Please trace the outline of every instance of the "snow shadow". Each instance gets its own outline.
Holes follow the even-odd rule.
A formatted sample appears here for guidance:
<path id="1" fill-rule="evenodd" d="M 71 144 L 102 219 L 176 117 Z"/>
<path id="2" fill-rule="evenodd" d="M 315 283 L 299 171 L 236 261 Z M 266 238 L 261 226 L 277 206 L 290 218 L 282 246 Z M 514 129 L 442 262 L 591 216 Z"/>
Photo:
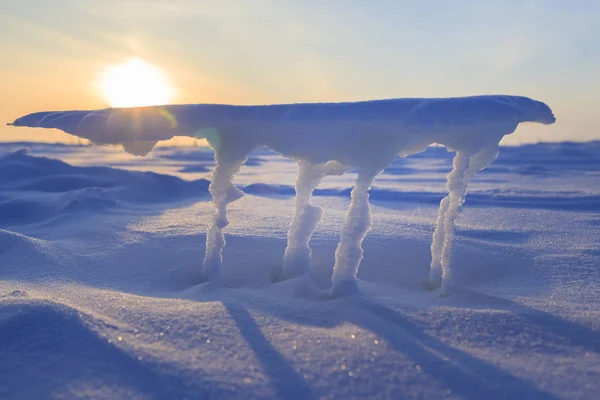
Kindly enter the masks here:
<path id="1" fill-rule="evenodd" d="M 349 307 L 342 309 L 343 319 L 372 332 L 383 338 L 399 352 L 406 355 L 441 384 L 451 390 L 452 394 L 468 399 L 497 399 L 518 398 L 556 400 L 554 395 L 541 390 L 532 384 L 511 374 L 492 364 L 449 345 L 426 333 L 398 312 L 366 297 L 357 297 L 349 301 Z M 357 307 L 365 312 L 356 312 Z"/>
<path id="2" fill-rule="evenodd" d="M 269 341 L 263 334 L 247 309 L 240 303 L 236 302 L 224 301 L 223 304 L 231 318 L 235 321 L 242 337 L 251 348 L 266 374 L 269 376 L 277 394 L 277 398 L 286 399 L 310 400 L 321 398 L 313 392 L 306 380 L 293 367 L 279 351 Z"/>
<path id="3" fill-rule="evenodd" d="M 582 347 L 593 352 L 600 353 L 600 335 L 596 332 L 578 323 L 572 322 L 552 314 L 520 304 L 512 300 L 483 293 L 463 288 L 457 290 L 454 296 L 457 303 L 452 306 L 461 306 L 467 308 L 472 308 L 474 304 L 486 305 L 487 307 L 499 310 L 507 310 L 513 312 L 517 317 L 521 318 L 531 325 L 536 325 L 542 328 L 546 333 L 555 335 L 568 341 L 573 345 Z"/>
<path id="4" fill-rule="evenodd" d="M 94 329 L 92 325 L 105 323 L 90 315 L 83 315 L 82 311 L 52 302 L 21 299 L 14 301 L 3 301 L 0 307 L 0 341 L 2 345 L 2 361 L 0 365 L 0 397 L 4 399 L 41 399 L 54 398 L 59 392 L 66 398 L 73 396 L 68 391 L 84 383 L 89 384 L 91 389 L 95 388 L 107 398 L 135 397 L 139 395 L 150 398 L 172 398 L 172 388 L 177 388 L 178 392 L 187 391 L 193 398 L 207 398 L 211 396 L 210 383 L 197 378 L 192 386 L 175 373 L 157 372 L 160 362 L 139 358 L 110 343 Z"/>
<path id="5" fill-rule="evenodd" d="M 387 342 L 394 350 L 403 355 L 419 366 L 421 372 L 427 374 L 443 387 L 449 389 L 452 394 L 461 398 L 477 400 L 484 398 L 494 400 L 513 398 L 540 399 L 549 400 L 557 398 L 553 395 L 487 361 L 445 343 L 424 331 L 400 312 L 364 295 L 357 295 L 342 299 L 333 300 L 320 305 L 320 312 L 302 313 L 303 308 L 285 308 L 264 300 L 259 302 L 247 302 L 248 306 L 223 300 L 224 305 L 236 323 L 242 335 L 251 347 L 282 398 L 297 399 L 314 398 L 315 394 L 307 383 L 266 338 L 246 307 L 253 309 L 262 314 L 271 314 L 275 317 L 284 319 L 295 324 L 331 328 L 349 323 L 368 331 Z M 403 392 L 394 393 L 395 398 L 402 398 Z"/>

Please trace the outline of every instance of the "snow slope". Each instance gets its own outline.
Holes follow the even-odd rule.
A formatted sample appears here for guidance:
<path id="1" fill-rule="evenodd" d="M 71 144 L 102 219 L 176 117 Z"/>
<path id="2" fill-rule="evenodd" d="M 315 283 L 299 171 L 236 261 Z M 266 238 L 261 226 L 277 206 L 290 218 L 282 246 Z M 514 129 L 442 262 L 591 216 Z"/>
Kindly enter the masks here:
<path id="1" fill-rule="evenodd" d="M 410 158 L 398 158 L 377 178 L 371 191 L 373 227 L 364 244 L 365 255 L 358 274 L 361 293 L 331 300 L 328 293 L 339 229 L 344 219 L 356 171 L 325 178 L 311 202 L 325 211 L 312 239 L 311 284 L 306 277 L 270 283 L 283 260 L 289 225 L 295 212 L 294 191 L 296 164 L 260 148 L 233 180 L 248 195 L 230 206 L 231 223 L 225 230 L 229 245 L 224 250 L 222 283 L 200 283 L 198 266 L 204 254 L 204 237 L 213 209 L 207 182 L 215 163 L 206 149 L 157 148 L 146 158 L 132 158 L 112 148 L 30 144 L 0 144 L 0 398 L 147 398 L 151 399 L 216 398 L 333 398 L 594 399 L 600 388 L 600 246 L 600 143 L 577 144 L 567 143 L 503 148 L 496 163 L 473 178 L 458 228 L 454 254 L 456 291 L 446 296 L 426 290 L 431 238 L 452 155 L 438 146 Z"/>

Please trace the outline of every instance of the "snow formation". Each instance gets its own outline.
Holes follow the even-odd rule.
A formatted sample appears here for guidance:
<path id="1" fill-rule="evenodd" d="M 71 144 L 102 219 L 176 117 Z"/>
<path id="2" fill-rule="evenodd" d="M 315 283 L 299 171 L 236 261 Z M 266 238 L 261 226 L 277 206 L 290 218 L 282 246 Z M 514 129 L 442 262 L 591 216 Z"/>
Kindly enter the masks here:
<path id="1" fill-rule="evenodd" d="M 368 192 L 375 177 L 399 155 L 404 157 L 424 151 L 430 144 L 441 144 L 456 152 L 452 169 L 447 178 L 448 195 L 441 201 L 437 225 L 431 247 L 430 287 L 448 289 L 452 283 L 450 262 L 455 229 L 454 221 L 464 201 L 469 182 L 474 173 L 488 166 L 497 156 L 499 143 L 503 136 L 512 133 L 521 122 L 555 123 L 555 117 L 547 104 L 520 96 L 491 95 L 455 98 L 416 99 L 394 99 L 359 102 L 242 106 L 203 104 L 121 108 L 86 111 L 39 112 L 19 118 L 12 123 L 16 126 L 55 128 L 90 140 L 96 144 L 122 144 L 127 153 L 146 155 L 157 142 L 177 135 L 206 139 L 214 150 L 216 163 L 209 189 L 214 201 L 214 214 L 207 233 L 203 275 L 206 280 L 219 280 L 225 240 L 223 230 L 228 224 L 227 205 L 242 197 L 243 193 L 231 181 L 253 149 L 265 146 L 298 162 L 296 214 L 290 228 L 281 276 L 286 279 L 308 273 L 311 252 L 309 241 L 321 217 L 321 210 L 309 204 L 312 193 L 325 176 L 358 167 L 358 176 L 351 195 L 351 202 L 335 253 L 335 264 L 332 279 L 332 295 L 337 296 L 356 292 L 356 275 L 363 256 L 362 243 L 370 227 L 371 217 Z"/>

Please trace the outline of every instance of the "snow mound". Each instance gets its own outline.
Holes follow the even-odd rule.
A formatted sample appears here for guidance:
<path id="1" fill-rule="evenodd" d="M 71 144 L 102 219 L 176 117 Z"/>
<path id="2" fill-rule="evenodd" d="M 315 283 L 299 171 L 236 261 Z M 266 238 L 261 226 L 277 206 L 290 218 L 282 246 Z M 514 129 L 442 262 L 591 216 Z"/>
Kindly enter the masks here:
<path id="1" fill-rule="evenodd" d="M 201 104 L 122 108 L 87 111 L 39 112 L 16 119 L 11 125 L 60 129 L 99 144 L 122 144 L 127 153 L 146 155 L 157 142 L 178 135 L 206 139 L 214 150 L 216 163 L 209 189 L 214 201 L 215 212 L 207 232 L 203 274 L 206 280 L 220 280 L 225 237 L 223 230 L 229 223 L 227 216 L 228 205 L 245 195 L 231 181 L 256 147 L 265 146 L 298 162 L 298 176 L 296 184 L 296 214 L 290 228 L 282 269 L 279 274 L 282 278 L 291 278 L 308 273 L 311 253 L 309 241 L 321 218 L 321 210 L 309 203 L 312 193 L 326 176 L 342 174 L 353 167 L 359 167 L 356 183 L 351 193 L 351 202 L 341 233 L 332 276 L 332 296 L 340 296 L 357 292 L 356 274 L 363 255 L 362 243 L 372 224 L 368 192 L 376 176 L 392 163 L 396 155 L 407 156 L 424 151 L 430 144 L 439 143 L 456 152 L 452 169 L 447 178 L 448 195 L 442 199 L 431 249 L 430 287 L 448 289 L 452 282 L 451 256 L 455 232 L 454 222 L 464 202 L 468 185 L 474 174 L 490 165 L 498 154 L 498 144 L 504 135 L 511 134 L 521 122 L 554 123 L 556 118 L 546 104 L 523 96 L 490 95 L 484 96 L 426 99 L 395 99 L 339 103 L 292 104 L 256 106 Z"/>
<path id="2" fill-rule="evenodd" d="M 59 160 L 30 156 L 26 150 L 18 150 L 0 157 L 0 190 L 31 191 L 47 193 L 69 193 L 60 197 L 64 201 L 73 203 L 83 198 L 96 201 L 104 206 L 114 205 L 116 200 L 137 203 L 145 203 L 179 201 L 186 198 L 208 195 L 208 181 L 204 180 L 191 181 L 185 181 L 176 177 L 149 172 L 128 171 L 105 167 L 75 167 Z"/>
<path id="3" fill-rule="evenodd" d="M 76 167 L 58 160 L 31 156 L 24 150 L 20 150 L 0 156 L 0 190 L 19 194 L 0 199 L 0 218 L 4 227 L 46 221 L 54 218 L 77 214 L 83 211 L 101 213 L 120 208 L 142 206 L 150 204 L 191 201 L 208 196 L 208 181 L 203 179 L 195 181 L 186 181 L 176 177 L 149 172 L 128 171 L 105 167 Z"/>

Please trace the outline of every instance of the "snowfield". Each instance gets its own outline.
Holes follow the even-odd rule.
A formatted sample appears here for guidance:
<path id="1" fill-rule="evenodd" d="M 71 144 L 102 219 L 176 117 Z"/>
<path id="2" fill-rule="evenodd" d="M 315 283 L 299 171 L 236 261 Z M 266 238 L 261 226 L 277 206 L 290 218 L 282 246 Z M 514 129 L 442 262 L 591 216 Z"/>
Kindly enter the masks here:
<path id="1" fill-rule="evenodd" d="M 214 210 L 208 182 L 215 165 L 211 150 L 202 148 L 156 148 L 144 158 L 131 156 L 114 147 L 0 143 L 0 399 L 129 399 L 274 398 L 297 399 L 594 399 L 600 386 L 600 142 L 502 147 L 497 161 L 473 176 L 457 227 L 452 258 L 454 289 L 446 295 L 427 289 L 432 240 L 453 154 L 438 146 L 407 158 L 398 157 L 375 179 L 370 195 L 373 226 L 363 243 L 364 255 L 358 271 L 358 293 L 335 298 L 329 295 L 337 245 L 358 170 L 324 178 L 310 201 L 324 212 L 311 240 L 310 274 L 280 281 L 279 275 L 288 242 L 289 227 L 298 209 L 294 199 L 297 163 L 263 148 L 253 150 L 232 182 L 247 195 L 230 205 L 220 281 L 205 282 L 199 268 L 205 255 L 206 234 Z"/>

